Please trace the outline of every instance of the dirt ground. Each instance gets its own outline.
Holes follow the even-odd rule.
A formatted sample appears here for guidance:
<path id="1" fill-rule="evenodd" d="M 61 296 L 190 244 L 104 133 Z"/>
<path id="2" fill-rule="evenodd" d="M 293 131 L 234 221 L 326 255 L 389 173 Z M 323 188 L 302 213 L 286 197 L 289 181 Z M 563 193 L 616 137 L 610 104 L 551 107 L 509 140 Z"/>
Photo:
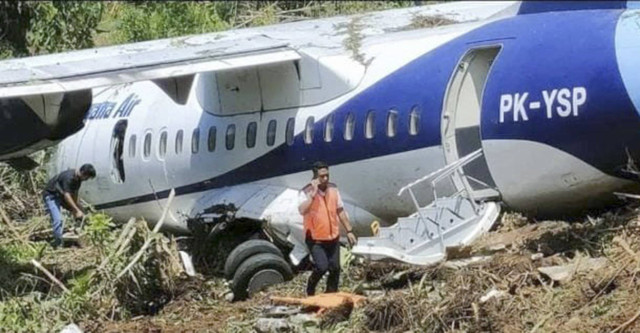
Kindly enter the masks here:
<path id="1" fill-rule="evenodd" d="M 349 261 L 342 271 L 341 290 L 367 296 L 366 304 L 349 311 L 346 316 L 332 318 L 330 313 L 317 317 L 318 321 L 308 325 L 286 327 L 275 331 L 298 332 L 524 332 L 639 332 L 640 279 L 640 208 L 628 206 L 572 223 L 562 221 L 533 221 L 512 213 L 503 213 L 498 226 L 469 246 L 448 251 L 449 260 L 431 267 L 418 267 L 396 263 Z M 275 307 L 269 296 L 302 297 L 309 271 L 297 274 L 292 281 L 272 287 L 246 301 L 230 302 L 224 297 L 230 292 L 223 279 L 208 275 L 189 278 L 184 274 L 175 275 L 168 292 L 154 296 L 136 291 L 135 280 L 127 292 L 142 295 L 149 304 L 135 304 L 145 315 L 122 311 L 112 304 L 108 311 L 96 305 L 96 316 L 88 312 L 79 318 L 72 315 L 74 300 L 81 306 L 84 293 L 76 281 L 104 259 L 94 246 L 72 247 L 52 250 L 43 245 L 48 228 L 45 222 L 38 227 L 18 227 L 12 232 L 19 236 L 0 240 L 3 263 L 1 267 L 0 322 L 10 322 L 29 331 L 47 327 L 57 330 L 72 319 L 86 332 L 252 332 L 267 310 Z M 79 298 L 67 296 L 28 263 L 34 257 Z M 38 311 L 24 311 L 11 305 L 37 296 L 54 303 L 48 309 L 45 302 L 18 303 L 40 306 Z M 38 325 L 38 316 L 44 315 L 63 304 L 71 315 L 58 315 L 56 320 Z M 116 273 L 127 263 L 143 241 L 143 236 L 118 266 Z M 102 297 L 117 302 L 123 298 L 108 298 L 113 291 L 106 291 Z M 139 278 L 152 279 L 154 275 L 142 275 L 143 270 L 137 273 Z M 146 265 L 153 265 L 157 260 L 150 256 Z M 562 274 L 556 275 L 549 270 L 560 270 Z M 45 235 L 28 238 L 25 234 Z M 124 297 L 130 302 L 136 298 Z"/>
<path id="2" fill-rule="evenodd" d="M 399 264 L 354 262 L 342 275 L 342 290 L 367 295 L 369 300 L 363 307 L 355 309 L 348 320 L 325 328 L 324 331 L 347 331 L 360 332 L 373 331 L 396 332 L 415 331 L 450 332 L 629 332 L 640 331 L 640 321 L 636 321 L 640 299 L 638 276 L 640 269 L 640 246 L 638 208 L 626 207 L 594 218 L 588 217 L 581 222 L 543 221 L 536 223 L 516 214 L 504 214 L 499 226 L 469 247 L 455 251 L 456 258 L 433 267 L 415 267 Z M 140 317 L 123 322 L 106 322 L 84 323 L 89 331 L 124 332 L 245 332 L 254 330 L 254 325 L 264 309 L 272 306 L 269 295 L 301 296 L 308 273 L 302 273 L 289 283 L 275 286 L 245 302 L 230 303 L 224 299 L 226 288 L 221 280 L 198 279 L 185 282 L 182 292 L 156 315 Z M 567 279 L 557 281 L 541 272 L 538 267 L 572 265 Z M 593 258 L 606 258 L 606 266 L 590 270 L 587 264 Z M 469 265 L 469 257 L 480 259 Z"/>

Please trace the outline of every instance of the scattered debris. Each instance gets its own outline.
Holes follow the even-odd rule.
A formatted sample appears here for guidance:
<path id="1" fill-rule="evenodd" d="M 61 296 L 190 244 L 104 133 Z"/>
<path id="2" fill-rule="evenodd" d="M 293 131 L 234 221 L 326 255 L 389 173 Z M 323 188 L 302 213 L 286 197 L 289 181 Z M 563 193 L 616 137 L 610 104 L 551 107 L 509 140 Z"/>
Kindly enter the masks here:
<path id="1" fill-rule="evenodd" d="M 187 252 L 183 251 L 179 251 L 179 254 L 186 272 L 190 277 L 196 276 L 196 272 L 192 262 L 191 257 Z"/>
<path id="2" fill-rule="evenodd" d="M 303 298 L 285 297 L 272 296 L 270 299 L 276 303 L 292 304 L 301 305 L 309 307 L 317 307 L 321 313 L 329 309 L 335 308 L 339 307 L 345 303 L 350 303 L 356 306 L 360 306 L 366 301 L 366 297 L 344 292 L 339 292 L 335 293 L 327 293 Z"/>
<path id="3" fill-rule="evenodd" d="M 387 32 L 395 32 L 413 30 L 427 28 L 431 28 L 454 24 L 459 22 L 441 15 L 429 15 L 414 13 L 411 20 L 410 24 L 405 26 L 393 29 L 387 29 Z"/>
<path id="4" fill-rule="evenodd" d="M 261 333 L 292 332 L 293 330 L 291 326 L 286 319 L 270 318 L 259 318 L 254 326 L 256 332 Z"/>
<path id="5" fill-rule="evenodd" d="M 248 301 L 230 303 L 224 299 L 229 295 L 229 287 L 214 275 L 189 275 L 174 241 L 161 237 L 146 248 L 140 258 L 120 280 L 115 279 L 135 258 L 152 233 L 143 221 L 132 220 L 118 229 L 109 228 L 109 219 L 97 216 L 89 220 L 83 231 L 89 241 L 86 247 L 53 250 L 46 244 L 46 237 L 31 242 L 28 235 L 50 229 L 46 220 L 40 221 L 38 226 L 15 224 L 13 230 L 0 223 L 0 233 L 5 234 L 2 259 L 14 258 L 0 266 L 0 280 L 7 293 L 0 296 L 0 325 L 6 325 L 6 318 L 28 315 L 24 329 L 34 331 L 51 330 L 60 332 L 69 322 L 75 322 L 81 330 L 112 332 L 191 330 L 196 331 L 242 331 L 263 330 L 271 332 L 332 331 L 516 331 L 636 331 L 640 329 L 639 315 L 635 305 L 640 299 L 636 276 L 640 269 L 640 235 L 637 223 L 640 209 L 626 207 L 575 223 L 549 221 L 533 224 L 508 214 L 504 215 L 500 226 L 466 249 L 457 249 L 459 258 L 430 267 L 418 267 L 396 263 L 351 261 L 342 268 L 341 286 L 345 294 L 366 298 L 366 302 L 351 301 L 314 304 L 301 304 L 308 272 L 300 272 L 292 281 L 258 293 Z M 66 287 L 66 292 L 31 263 L 32 258 Z M 295 304 L 281 303 L 271 300 L 274 293 L 295 300 Z M 561 269 L 561 277 L 548 277 L 546 270 Z M 21 308 L 32 308 L 26 315 Z"/>
<path id="6" fill-rule="evenodd" d="M 64 327 L 60 332 L 61 333 L 83 333 L 83 332 L 76 324 L 72 323 Z"/>
<path id="7" fill-rule="evenodd" d="M 409 25 L 409 29 L 431 28 L 440 26 L 454 24 L 458 22 L 456 21 L 440 15 L 429 15 L 417 14 L 412 17 L 411 24 Z"/>
<path id="8" fill-rule="evenodd" d="M 345 49 L 351 52 L 351 58 L 366 67 L 373 59 L 371 58 L 365 61 L 365 56 L 360 50 L 363 37 L 362 30 L 364 27 L 361 16 L 357 16 L 352 19 L 346 26 L 347 37 L 343 41 L 343 45 Z"/>
<path id="9" fill-rule="evenodd" d="M 555 281 L 561 282 L 569 280 L 576 274 L 584 273 L 584 272 L 597 270 L 607 266 L 607 258 L 589 258 L 583 260 L 579 259 L 574 263 L 566 265 L 558 266 L 539 267 L 538 271 Z"/>
<path id="10" fill-rule="evenodd" d="M 501 290 L 498 290 L 494 287 L 486 294 L 480 298 L 480 304 L 485 303 L 490 300 L 493 299 L 499 299 L 507 295 L 507 293 Z"/>
<path id="11" fill-rule="evenodd" d="M 539 260 L 543 258 L 544 258 L 544 254 L 540 253 L 536 253 L 531 255 L 531 260 L 534 261 Z"/>
<path id="12" fill-rule="evenodd" d="M 446 261 L 441 265 L 444 267 L 452 269 L 457 270 L 461 269 L 470 265 L 476 264 L 488 261 L 493 257 L 489 256 L 475 256 L 470 258 L 456 260 Z"/>
<path id="13" fill-rule="evenodd" d="M 273 307 L 267 308 L 263 315 L 264 316 L 268 318 L 279 318 L 286 317 L 298 314 L 301 312 L 301 309 L 297 307 L 292 308 L 287 306 L 275 306 Z"/>

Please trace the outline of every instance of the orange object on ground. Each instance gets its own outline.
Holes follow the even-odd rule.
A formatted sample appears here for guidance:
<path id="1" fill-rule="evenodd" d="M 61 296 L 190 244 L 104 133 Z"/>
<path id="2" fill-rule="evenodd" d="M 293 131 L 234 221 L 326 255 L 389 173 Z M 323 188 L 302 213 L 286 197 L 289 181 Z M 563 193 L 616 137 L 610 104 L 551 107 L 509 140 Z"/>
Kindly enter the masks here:
<path id="1" fill-rule="evenodd" d="M 318 307 L 326 309 L 335 308 L 344 304 L 345 303 L 352 303 L 356 307 L 362 304 L 366 301 L 366 297 L 345 292 L 339 292 L 335 293 L 329 293 L 312 296 L 304 298 L 284 297 L 272 296 L 271 300 L 278 303 L 301 305 Z"/>

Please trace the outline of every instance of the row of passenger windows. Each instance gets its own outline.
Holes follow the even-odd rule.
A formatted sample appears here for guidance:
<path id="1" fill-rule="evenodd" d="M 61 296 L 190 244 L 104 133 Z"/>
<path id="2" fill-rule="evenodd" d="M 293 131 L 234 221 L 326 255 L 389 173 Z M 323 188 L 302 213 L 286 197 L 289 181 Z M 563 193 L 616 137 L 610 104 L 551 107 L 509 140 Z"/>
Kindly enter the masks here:
<path id="1" fill-rule="evenodd" d="M 398 127 L 398 110 L 392 109 L 386 113 L 386 136 L 391 138 L 396 136 Z M 368 140 L 374 138 L 376 134 L 376 112 L 372 110 L 367 113 L 365 120 L 364 135 Z M 420 130 L 420 112 L 418 107 L 413 107 L 409 115 L 408 126 L 409 135 L 417 135 Z M 356 123 L 354 113 L 348 113 L 344 123 L 343 140 L 348 141 L 353 140 Z M 250 122 L 247 127 L 246 136 L 246 148 L 255 148 L 257 133 L 257 122 Z M 325 121 L 323 137 L 325 142 L 332 142 L 334 138 L 334 114 L 330 114 Z M 315 119 L 312 115 L 306 120 L 303 138 L 306 144 L 313 144 Z M 235 148 L 236 124 L 227 125 L 225 136 L 225 146 L 228 151 Z M 270 120 L 267 126 L 266 140 L 267 146 L 273 146 L 275 142 L 277 129 L 277 120 Z M 295 118 L 288 118 L 285 129 L 285 140 L 288 145 L 292 145 L 294 140 L 294 134 Z M 215 125 L 208 129 L 207 150 L 212 153 L 216 148 L 217 129 Z M 165 129 L 160 135 L 158 150 L 159 157 L 163 158 L 167 155 L 168 133 Z M 191 151 L 194 155 L 200 151 L 200 128 L 195 128 L 191 136 Z M 148 159 L 151 154 L 152 133 L 145 133 L 143 147 L 143 157 Z M 174 149 L 176 154 L 181 154 L 183 149 L 183 141 L 184 133 L 182 129 L 176 133 Z M 131 135 L 129 142 L 129 157 L 135 157 L 136 151 L 136 135 Z"/>

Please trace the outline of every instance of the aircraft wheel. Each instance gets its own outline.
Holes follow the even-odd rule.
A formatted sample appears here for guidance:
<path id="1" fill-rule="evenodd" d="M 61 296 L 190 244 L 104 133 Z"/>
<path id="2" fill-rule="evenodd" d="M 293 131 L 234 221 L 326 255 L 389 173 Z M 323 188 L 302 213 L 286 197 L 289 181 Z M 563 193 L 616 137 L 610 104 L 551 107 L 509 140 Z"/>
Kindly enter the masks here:
<path id="1" fill-rule="evenodd" d="M 239 245 L 230 253 L 225 262 L 224 271 L 224 275 L 227 280 L 232 280 L 238 267 L 248 258 L 259 253 L 271 253 L 279 256 L 283 258 L 281 251 L 273 244 L 268 241 L 261 239 L 254 239 L 243 242 Z"/>
<path id="2" fill-rule="evenodd" d="M 233 278 L 232 289 L 234 296 L 234 300 L 242 300 L 269 286 L 287 281 L 293 279 L 293 274 L 290 266 L 282 257 L 272 253 L 260 253 L 252 256 L 245 260 L 238 268 L 235 273 Z"/>

